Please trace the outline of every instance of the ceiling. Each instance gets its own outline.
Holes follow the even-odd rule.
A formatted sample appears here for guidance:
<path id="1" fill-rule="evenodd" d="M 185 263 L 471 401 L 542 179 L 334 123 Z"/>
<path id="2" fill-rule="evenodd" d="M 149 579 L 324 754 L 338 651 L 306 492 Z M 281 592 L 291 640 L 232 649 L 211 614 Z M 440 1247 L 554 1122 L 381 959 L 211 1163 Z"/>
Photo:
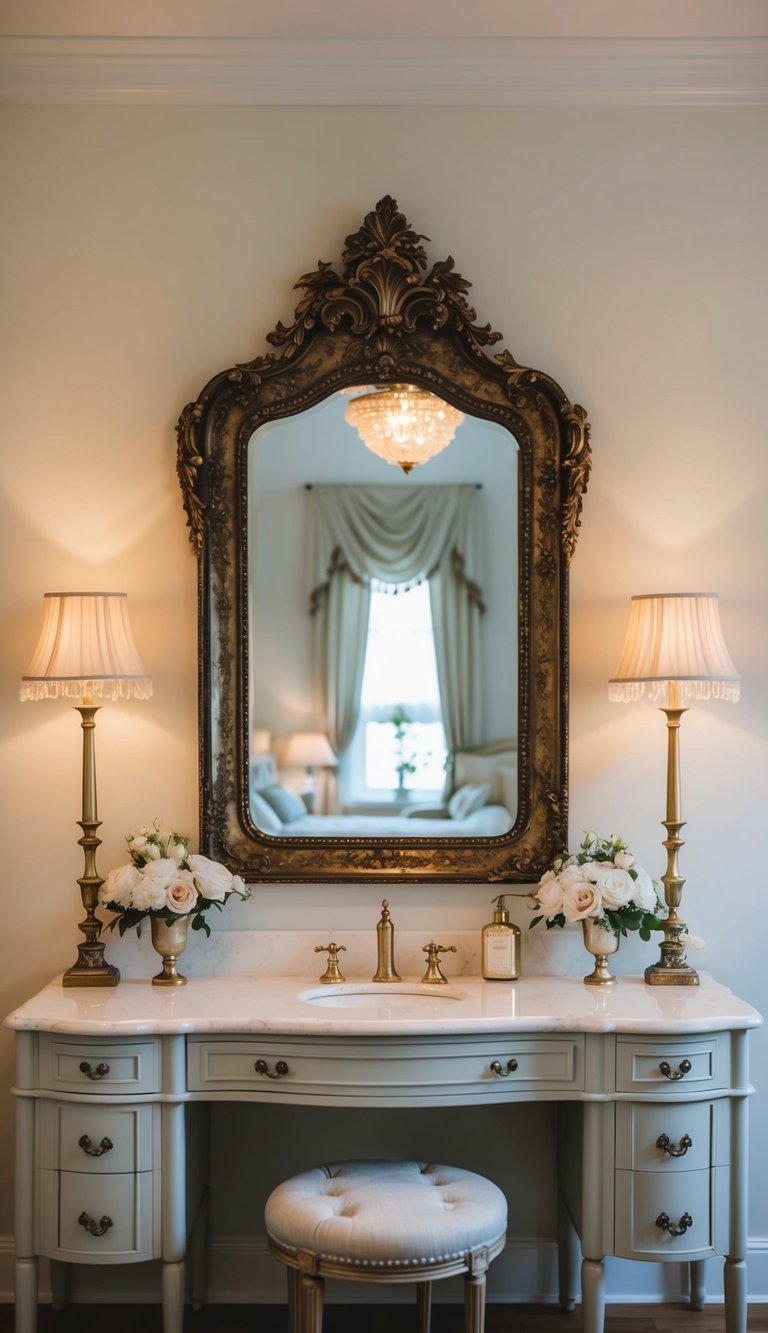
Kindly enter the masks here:
<path id="1" fill-rule="evenodd" d="M 768 0 L 465 0 L 209 0 L 0 0 L 0 103 L 61 103 L 275 105 L 342 104 L 398 105 L 655 104 L 768 104 Z"/>

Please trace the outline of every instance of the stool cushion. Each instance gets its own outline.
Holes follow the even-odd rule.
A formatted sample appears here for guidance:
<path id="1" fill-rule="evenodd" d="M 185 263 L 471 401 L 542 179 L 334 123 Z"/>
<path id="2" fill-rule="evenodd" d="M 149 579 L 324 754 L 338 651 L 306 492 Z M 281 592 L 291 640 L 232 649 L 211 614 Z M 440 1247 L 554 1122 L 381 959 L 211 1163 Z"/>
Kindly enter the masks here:
<path id="1" fill-rule="evenodd" d="M 499 1241 L 505 1233 L 507 1217 L 506 1199 L 498 1187 L 478 1174 L 455 1167 L 406 1161 L 367 1161 L 330 1164 L 306 1171 L 280 1184 L 268 1198 L 265 1214 L 268 1235 L 283 1248 L 311 1254 L 324 1261 L 361 1268 L 393 1268 L 444 1263 Z"/>

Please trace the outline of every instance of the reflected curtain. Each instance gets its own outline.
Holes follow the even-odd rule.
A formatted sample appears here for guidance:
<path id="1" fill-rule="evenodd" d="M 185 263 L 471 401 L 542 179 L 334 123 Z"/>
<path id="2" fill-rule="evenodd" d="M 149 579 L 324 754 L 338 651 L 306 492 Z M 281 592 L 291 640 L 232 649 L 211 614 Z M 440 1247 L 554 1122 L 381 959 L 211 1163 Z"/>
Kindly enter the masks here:
<path id="1" fill-rule="evenodd" d="M 310 489 L 313 536 L 310 611 L 315 620 L 313 676 L 319 692 L 318 712 L 339 755 L 350 742 L 357 724 L 365 653 L 371 586 L 379 585 L 394 592 L 405 590 L 429 579 L 439 686 L 448 747 L 471 745 L 479 741 L 480 709 L 480 616 L 484 608 L 480 583 L 476 511 L 477 489 L 474 485 L 434 486 L 319 486 Z"/>

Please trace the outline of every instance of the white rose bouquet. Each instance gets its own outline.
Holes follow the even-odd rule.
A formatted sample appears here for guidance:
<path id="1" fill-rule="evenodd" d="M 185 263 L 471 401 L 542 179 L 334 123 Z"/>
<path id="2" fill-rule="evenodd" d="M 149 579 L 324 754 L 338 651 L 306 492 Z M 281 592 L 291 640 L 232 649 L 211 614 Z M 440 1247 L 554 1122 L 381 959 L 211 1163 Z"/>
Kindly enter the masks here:
<path id="1" fill-rule="evenodd" d="M 189 916 L 192 929 L 211 933 L 205 914 L 212 906 L 220 910 L 223 904 L 234 892 L 242 899 L 250 898 L 250 889 L 239 876 L 231 874 L 225 866 L 204 856 L 189 853 L 189 837 L 175 832 L 162 831 L 157 820 L 151 826 L 125 836 L 131 861 L 112 870 L 102 884 L 98 894 L 101 904 L 117 915 L 110 923 L 110 929 L 117 925 L 121 936 L 135 925 L 139 934 L 142 921 L 149 916 L 163 917 L 170 925 L 181 916 Z"/>
<path id="2" fill-rule="evenodd" d="M 661 929 L 659 911 L 664 911 L 655 883 L 639 864 L 620 837 L 601 838 L 589 830 L 575 854 L 565 853 L 555 860 L 551 869 L 542 876 L 532 902 L 532 910 L 539 912 L 530 923 L 531 928 L 544 919 L 548 929 L 591 918 L 617 936 L 626 935 L 629 930 L 638 930 L 642 940 L 649 940 L 651 931 Z"/>

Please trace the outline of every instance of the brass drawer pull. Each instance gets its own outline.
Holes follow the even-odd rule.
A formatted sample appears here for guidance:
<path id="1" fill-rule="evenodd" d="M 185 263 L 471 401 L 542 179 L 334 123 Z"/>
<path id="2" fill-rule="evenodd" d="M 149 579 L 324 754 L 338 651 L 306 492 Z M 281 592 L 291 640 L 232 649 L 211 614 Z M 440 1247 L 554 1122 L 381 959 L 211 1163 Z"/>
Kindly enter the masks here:
<path id="1" fill-rule="evenodd" d="M 693 1145 L 691 1138 L 688 1134 L 684 1134 L 681 1138 L 677 1148 L 673 1147 L 669 1138 L 666 1134 L 661 1134 L 656 1141 L 656 1146 L 670 1157 L 677 1158 L 683 1157 Z"/>
<path id="2" fill-rule="evenodd" d="M 270 1072 L 267 1061 L 263 1059 L 259 1059 L 255 1061 L 255 1070 L 259 1075 L 264 1075 L 270 1079 L 278 1079 L 283 1077 L 289 1073 L 289 1065 L 283 1060 L 278 1060 L 275 1065 L 275 1073 Z"/>
<path id="3" fill-rule="evenodd" d="M 93 1157 L 99 1157 L 112 1150 L 114 1146 L 111 1140 L 105 1135 L 98 1146 L 94 1146 L 87 1134 L 83 1134 L 77 1142 L 86 1155 Z"/>
<path id="4" fill-rule="evenodd" d="M 88 1233 L 95 1237 L 103 1236 L 114 1224 L 111 1218 L 105 1214 L 98 1223 L 83 1210 L 78 1219 L 78 1223 L 85 1228 Z"/>
<path id="5" fill-rule="evenodd" d="M 659 1066 L 660 1071 L 669 1081 L 678 1081 L 691 1071 L 692 1066 L 690 1060 L 686 1058 L 681 1061 L 678 1070 L 673 1070 L 667 1061 L 662 1061 Z"/>
<path id="6" fill-rule="evenodd" d="M 99 1063 L 94 1071 L 88 1061 L 82 1061 L 79 1066 L 80 1071 L 93 1081 L 98 1081 L 110 1073 L 110 1066 L 103 1061 Z"/>
<path id="7" fill-rule="evenodd" d="M 490 1065 L 491 1072 L 501 1077 L 506 1077 L 511 1073 L 517 1071 L 518 1067 L 517 1059 L 511 1058 L 506 1063 L 506 1068 L 504 1068 L 499 1060 L 494 1060 Z"/>
<path id="8" fill-rule="evenodd" d="M 680 1217 L 677 1227 L 672 1223 L 666 1213 L 661 1213 L 657 1218 L 655 1224 L 657 1227 L 674 1237 L 682 1236 L 693 1224 L 693 1220 L 687 1211 Z"/>

